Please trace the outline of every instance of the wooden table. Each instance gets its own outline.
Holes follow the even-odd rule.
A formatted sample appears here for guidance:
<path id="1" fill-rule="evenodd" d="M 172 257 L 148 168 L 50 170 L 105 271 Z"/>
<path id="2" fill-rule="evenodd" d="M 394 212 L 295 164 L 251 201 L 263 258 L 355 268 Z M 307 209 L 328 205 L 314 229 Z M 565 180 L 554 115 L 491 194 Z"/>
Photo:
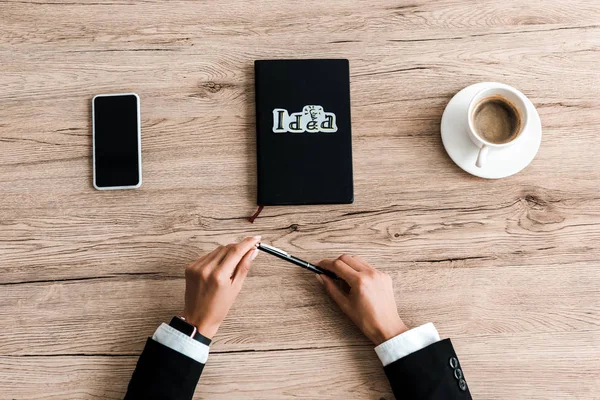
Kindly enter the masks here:
<path id="1" fill-rule="evenodd" d="M 410 327 L 433 320 L 443 337 L 452 337 L 475 399 L 600 399 L 600 4 L 593 1 L 386 1 L 230 1 L 2 0 L 0 12 L 0 399 L 120 399 L 145 341 L 158 325 L 183 309 L 183 268 L 203 252 L 248 235 L 263 234 L 265 241 L 313 261 L 347 252 L 359 254 L 393 276 L 399 309 Z M 393 399 L 373 347 L 324 295 L 313 275 L 264 255 L 257 259 L 243 290 L 215 340 L 208 363 L 195 395 L 199 399 Z M 273 58 L 326 58 L 349 58 L 351 69 L 355 198 L 354 205 L 268 207 L 253 225 L 245 219 L 255 211 L 256 185 L 253 60 Z M 472 177 L 454 165 L 442 147 L 439 128 L 443 108 L 456 91 L 478 81 L 501 81 L 521 89 L 537 106 L 543 125 L 543 143 L 533 163 L 514 177 L 493 181 Z M 93 94 L 135 91 L 141 96 L 144 182 L 140 190 L 100 192 L 92 188 L 90 106 Z"/>

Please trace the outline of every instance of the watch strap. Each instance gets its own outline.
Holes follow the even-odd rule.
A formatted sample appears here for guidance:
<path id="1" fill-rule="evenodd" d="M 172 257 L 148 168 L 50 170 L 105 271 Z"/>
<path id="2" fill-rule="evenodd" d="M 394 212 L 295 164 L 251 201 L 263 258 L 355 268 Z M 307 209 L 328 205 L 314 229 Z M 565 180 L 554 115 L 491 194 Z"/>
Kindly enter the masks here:
<path id="1" fill-rule="evenodd" d="M 195 340 L 209 347 L 211 340 L 198 332 L 195 326 L 189 323 L 182 318 L 174 316 L 169 324 L 169 326 L 183 333 L 187 336 L 189 336 Z"/>

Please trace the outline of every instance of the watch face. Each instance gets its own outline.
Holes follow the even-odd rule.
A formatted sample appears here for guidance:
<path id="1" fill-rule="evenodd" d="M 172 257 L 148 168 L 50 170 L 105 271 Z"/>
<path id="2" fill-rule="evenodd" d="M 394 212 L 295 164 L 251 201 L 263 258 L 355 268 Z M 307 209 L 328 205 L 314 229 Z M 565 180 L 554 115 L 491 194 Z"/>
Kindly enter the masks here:
<path id="1" fill-rule="evenodd" d="M 196 330 L 194 326 L 181 319 L 177 317 L 173 317 L 169 325 L 179 331 L 187 335 L 187 336 L 191 336 L 194 332 Z"/>

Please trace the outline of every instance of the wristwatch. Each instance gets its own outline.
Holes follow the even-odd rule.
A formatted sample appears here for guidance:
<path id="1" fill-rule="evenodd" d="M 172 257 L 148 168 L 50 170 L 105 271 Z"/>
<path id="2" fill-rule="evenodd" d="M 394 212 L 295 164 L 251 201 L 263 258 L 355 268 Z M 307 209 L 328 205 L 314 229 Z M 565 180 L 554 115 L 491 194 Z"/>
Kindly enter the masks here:
<path id="1" fill-rule="evenodd" d="M 196 327 L 186 321 L 184 317 L 180 317 L 174 316 L 168 325 L 181 332 L 199 342 L 208 346 L 209 346 L 212 340 L 208 338 L 199 333 Z"/>

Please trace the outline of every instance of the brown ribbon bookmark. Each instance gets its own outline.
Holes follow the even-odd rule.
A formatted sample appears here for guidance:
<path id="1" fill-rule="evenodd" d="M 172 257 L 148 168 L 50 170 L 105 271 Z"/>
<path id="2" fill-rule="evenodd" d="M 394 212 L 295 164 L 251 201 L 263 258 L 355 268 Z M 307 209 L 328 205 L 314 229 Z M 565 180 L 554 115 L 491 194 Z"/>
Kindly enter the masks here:
<path id="1" fill-rule="evenodd" d="M 252 224 L 259 215 L 262 211 L 264 207 L 263 205 L 259 205 L 257 211 L 247 220 Z"/>

